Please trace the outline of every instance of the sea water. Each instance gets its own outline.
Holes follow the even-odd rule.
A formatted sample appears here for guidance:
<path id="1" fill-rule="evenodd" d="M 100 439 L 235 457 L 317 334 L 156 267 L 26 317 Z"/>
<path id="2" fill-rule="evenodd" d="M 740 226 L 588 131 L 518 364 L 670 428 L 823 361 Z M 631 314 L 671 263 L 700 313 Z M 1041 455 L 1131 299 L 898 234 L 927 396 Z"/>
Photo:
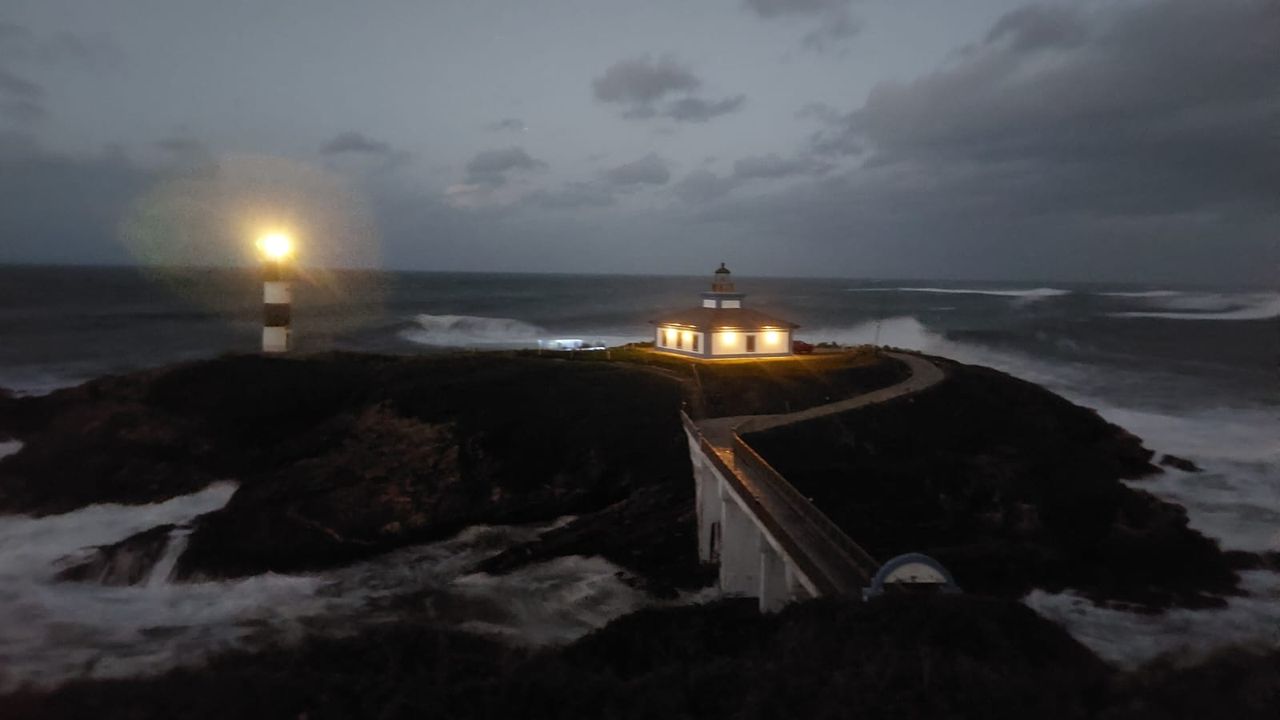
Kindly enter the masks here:
<path id="1" fill-rule="evenodd" d="M 955 283 L 842 279 L 739 278 L 746 304 L 800 323 L 796 338 L 811 342 L 870 343 L 917 349 L 1000 369 L 1048 387 L 1142 437 L 1150 449 L 1194 460 L 1204 473 L 1168 472 L 1134 484 L 1187 507 L 1192 525 L 1229 549 L 1280 552 L 1280 389 L 1275 372 L 1280 350 L 1280 294 L 1268 289 L 1042 283 Z M 648 601 L 617 578 L 618 568 L 594 558 L 563 558 L 501 579 L 469 573 L 470 564 L 537 529 L 477 529 L 452 540 L 326 573 L 178 586 L 158 576 L 132 589 L 53 583 L 57 563 L 91 545 L 112 542 L 162 522 L 181 522 L 223 504 L 231 486 L 220 485 L 184 498 L 144 507 L 98 506 L 51 518 L 0 517 L 0 666 L 12 682 L 149 672 L 223 648 L 314 627 L 316 618 L 376 618 L 379 600 L 409 590 L 444 599 L 465 594 L 486 611 L 452 619 L 459 627 L 537 642 L 564 641 Z M 294 329 L 299 351 L 335 349 L 392 353 L 446 352 L 459 349 L 535 348 L 546 341 L 572 338 L 611 345 L 650 338 L 651 318 L 697 304 L 706 277 L 659 277 L 306 271 L 297 280 Z M 225 270 L 143 271 L 131 269 L 0 268 L 0 387 L 36 395 L 99 375 L 233 352 L 253 352 L 260 340 L 260 284 L 253 272 Z M 1072 593 L 1031 592 L 1026 601 L 1117 665 L 1134 665 L 1167 650 L 1202 652 L 1222 642 L 1280 643 L 1280 577 L 1258 570 L 1244 574 L 1245 596 L 1231 599 L 1225 609 L 1141 615 L 1097 607 Z M 0 456 L 17 451 L 18 443 L 0 437 Z M 440 607 L 468 606 L 439 599 Z"/>

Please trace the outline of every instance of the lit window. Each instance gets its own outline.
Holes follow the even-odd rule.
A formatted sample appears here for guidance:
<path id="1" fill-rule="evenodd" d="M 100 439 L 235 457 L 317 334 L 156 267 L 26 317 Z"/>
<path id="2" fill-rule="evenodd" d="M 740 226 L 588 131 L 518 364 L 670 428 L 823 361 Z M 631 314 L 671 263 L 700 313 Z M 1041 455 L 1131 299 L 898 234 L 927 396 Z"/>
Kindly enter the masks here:
<path id="1" fill-rule="evenodd" d="M 775 345 L 779 343 L 780 337 L 779 333 L 775 331 L 766 332 L 764 336 L 766 344 L 771 345 Z"/>

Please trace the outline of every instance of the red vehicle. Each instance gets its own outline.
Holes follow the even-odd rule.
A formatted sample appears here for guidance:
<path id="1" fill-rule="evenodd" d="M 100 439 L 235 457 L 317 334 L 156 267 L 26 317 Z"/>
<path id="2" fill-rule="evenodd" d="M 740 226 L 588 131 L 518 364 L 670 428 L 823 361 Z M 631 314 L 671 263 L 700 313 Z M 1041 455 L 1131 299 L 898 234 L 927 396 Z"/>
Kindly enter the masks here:
<path id="1" fill-rule="evenodd" d="M 814 347 L 812 344 L 798 340 L 793 340 L 793 352 L 796 354 L 810 354 L 814 351 Z"/>

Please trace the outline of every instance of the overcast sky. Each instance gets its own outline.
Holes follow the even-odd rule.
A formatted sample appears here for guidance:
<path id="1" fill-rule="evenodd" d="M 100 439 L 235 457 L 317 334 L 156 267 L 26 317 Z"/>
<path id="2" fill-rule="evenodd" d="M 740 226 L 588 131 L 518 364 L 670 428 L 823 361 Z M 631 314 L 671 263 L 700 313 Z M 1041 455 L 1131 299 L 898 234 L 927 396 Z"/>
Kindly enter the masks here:
<path id="1" fill-rule="evenodd" d="M 265 227 L 285 227 L 298 234 L 307 262 L 409 269 L 700 274 L 723 259 L 745 274 L 979 279 L 1274 282 L 1280 233 L 1280 0 L 1083 0 L 1030 4 L 1014 0 L 272 0 L 6 0 L 0 14 L 0 263 L 245 263 L 252 235 Z"/>

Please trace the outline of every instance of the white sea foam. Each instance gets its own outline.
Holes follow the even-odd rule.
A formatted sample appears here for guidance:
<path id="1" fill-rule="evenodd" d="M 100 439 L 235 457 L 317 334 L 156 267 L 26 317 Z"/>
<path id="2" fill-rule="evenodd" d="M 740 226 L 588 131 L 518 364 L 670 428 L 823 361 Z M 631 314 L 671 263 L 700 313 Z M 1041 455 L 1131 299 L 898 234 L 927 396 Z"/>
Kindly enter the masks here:
<path id="1" fill-rule="evenodd" d="M 1142 298 L 1159 298 L 1179 296 L 1184 294 L 1183 292 L 1171 290 L 1151 290 L 1147 291 L 1111 292 L 1102 292 L 1097 294 L 1102 296 L 1115 297 Z"/>
<path id="2" fill-rule="evenodd" d="M 86 557 L 93 548 L 163 523 L 184 524 L 225 504 L 236 486 L 224 482 L 194 494 L 144 506 L 98 505 L 51 517 L 0 516 L 0 693 L 24 684 L 47 687 L 77 677 L 125 677 L 161 671 L 177 665 L 198 663 L 219 650 L 292 640 L 308 632 L 345 632 L 360 625 L 381 622 L 406 612 L 401 598 L 413 593 L 421 611 L 449 625 L 481 628 L 532 644 L 568 641 L 648 601 L 645 595 L 618 580 L 621 569 L 597 558 L 566 558 L 528 567 L 500 579 L 473 573 L 475 563 L 559 524 L 512 527 L 473 527 L 446 541 L 406 548 L 342 568 L 320 573 L 292 575 L 265 574 L 242 579 L 212 582 L 172 583 L 167 581 L 185 543 L 186 529 L 177 530 L 145 583 L 126 587 L 54 581 L 60 568 Z"/>
<path id="3" fill-rule="evenodd" d="M 459 578 L 454 585 L 470 602 L 491 605 L 492 612 L 481 612 L 482 616 L 462 623 L 463 629 L 511 638 L 523 643 L 538 645 L 563 642 L 579 637 L 619 616 L 635 611 L 647 603 L 645 597 L 621 579 L 622 575 L 617 566 L 599 557 L 568 556 L 520 569 L 505 575 L 472 574 Z"/>
<path id="4" fill-rule="evenodd" d="M 1212 294 L 1175 298 L 1161 303 L 1162 310 L 1127 311 L 1110 313 L 1113 318 L 1149 318 L 1175 320 L 1251 321 L 1272 319 L 1280 317 L 1280 294 L 1257 294 L 1223 295 Z"/>
<path id="5" fill-rule="evenodd" d="M 415 317 L 416 326 L 402 331 L 400 335 L 403 339 L 419 344 L 438 347 L 471 348 L 556 348 L 570 345 L 568 339 L 579 340 L 587 347 L 611 347 L 649 339 L 647 335 L 638 334 L 633 335 L 619 334 L 616 330 L 600 332 L 572 332 L 553 335 L 544 328 L 520 320 L 509 318 L 456 315 L 436 315 L 422 314 Z"/>
<path id="6" fill-rule="evenodd" d="M 1062 289 L 1045 287 L 1026 289 L 1011 288 L 1005 289 L 937 288 L 933 287 L 898 287 L 894 288 L 847 288 L 851 292 L 909 292 L 947 294 L 970 294 L 1016 298 L 1024 300 L 1036 300 L 1067 295 L 1073 291 Z"/>
<path id="7" fill-rule="evenodd" d="M 536 346 L 539 338 L 546 334 L 544 330 L 536 326 L 516 319 L 461 315 L 440 315 L 420 314 L 414 319 L 419 326 L 402 331 L 401 338 L 420 344 L 443 347 L 521 347 Z"/>
<path id="8" fill-rule="evenodd" d="M 1228 645 L 1240 645 L 1258 648 L 1280 648 L 1280 574 L 1256 571 L 1242 573 L 1242 586 L 1248 596 L 1228 598 L 1226 608 L 1207 610 L 1174 609 L 1160 614 L 1143 614 L 1099 607 L 1074 593 L 1049 593 L 1037 590 L 1027 596 L 1024 601 L 1040 614 L 1065 626 L 1073 635 L 1105 660 L 1124 668 L 1133 668 L 1162 654 L 1173 653 L 1183 662 L 1191 662 L 1216 648 Z"/>

